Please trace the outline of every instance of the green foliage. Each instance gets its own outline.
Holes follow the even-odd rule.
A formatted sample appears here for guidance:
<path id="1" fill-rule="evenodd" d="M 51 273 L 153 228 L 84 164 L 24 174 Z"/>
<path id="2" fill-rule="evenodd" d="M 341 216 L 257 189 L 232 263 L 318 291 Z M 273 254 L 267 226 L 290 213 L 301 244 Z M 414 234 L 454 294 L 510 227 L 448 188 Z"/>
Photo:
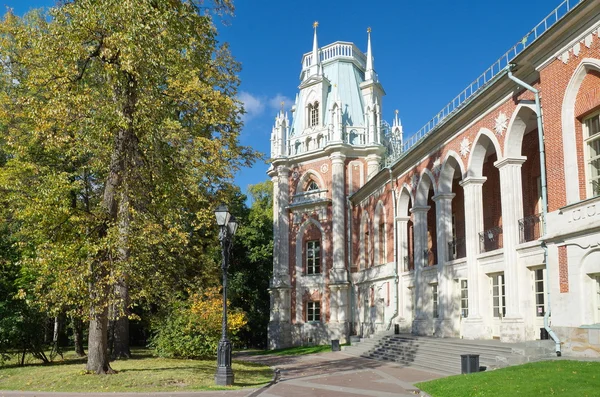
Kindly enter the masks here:
<path id="1" fill-rule="evenodd" d="M 20 255 L 21 272 L 32 284 L 21 295 L 25 301 L 38 303 L 41 310 L 51 314 L 66 311 L 69 315 L 86 316 L 91 306 L 99 317 L 109 305 L 122 303 L 113 288 L 117 280 L 125 280 L 133 304 L 171 301 L 173 293 L 188 286 L 192 277 L 199 277 L 202 285 L 216 283 L 218 275 L 212 207 L 232 192 L 233 171 L 257 158 L 253 150 L 238 144 L 241 107 L 235 97 L 239 81 L 239 66 L 230 55 L 227 44 L 219 45 L 209 6 L 228 13 L 233 10 L 230 0 L 217 0 L 213 2 L 136 0 L 80 0 L 61 2 L 46 13 L 37 11 L 20 18 L 8 12 L 0 23 L 0 142 L 0 189 L 6 208 L 5 220 L 14 230 L 13 236 Z"/>
<path id="2" fill-rule="evenodd" d="M 210 288 L 200 295 L 192 295 L 185 301 L 175 301 L 168 315 L 156 323 L 151 345 L 159 356 L 174 358 L 206 358 L 215 356 L 218 344 L 221 337 L 222 299 L 217 288 Z M 239 341 L 237 334 L 246 324 L 246 317 L 243 311 L 230 307 L 228 311 L 228 325 L 229 337 L 233 344 Z"/>
<path id="3" fill-rule="evenodd" d="M 273 242 L 272 181 L 268 181 L 251 186 L 249 192 L 252 198 L 252 206 L 241 215 L 241 225 L 236 235 L 231 265 L 229 270 L 230 278 L 230 293 L 232 305 L 245 311 L 248 315 L 248 328 L 240 332 L 240 339 L 246 346 L 261 347 L 267 347 L 267 329 L 269 318 L 269 306 L 270 298 L 268 289 L 272 271 L 273 255 Z"/>
<path id="4" fill-rule="evenodd" d="M 589 362 L 557 360 L 532 363 L 500 369 L 494 371 L 449 377 L 416 384 L 415 385 L 433 397 L 470 397 L 482 396 L 499 397 L 520 395 L 525 396 L 597 396 L 600 389 L 600 362 Z"/>

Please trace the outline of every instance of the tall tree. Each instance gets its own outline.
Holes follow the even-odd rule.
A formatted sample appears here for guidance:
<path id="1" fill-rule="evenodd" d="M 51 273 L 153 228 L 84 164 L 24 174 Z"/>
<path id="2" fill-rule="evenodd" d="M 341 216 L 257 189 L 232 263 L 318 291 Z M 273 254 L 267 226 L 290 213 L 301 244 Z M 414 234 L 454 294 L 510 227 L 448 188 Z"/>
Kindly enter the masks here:
<path id="1" fill-rule="evenodd" d="M 230 183 L 233 170 L 254 160 L 255 152 L 238 144 L 240 106 L 234 98 L 238 84 L 238 65 L 231 57 L 226 45 L 219 45 L 208 7 L 232 13 L 230 0 L 216 0 L 211 5 L 189 0 L 76 0 L 51 9 L 48 14 L 36 12 L 20 18 L 8 13 L 0 26 L 0 60 L 3 64 L 0 123 L 5 126 L 10 158 L 0 170 L 0 186 L 9 194 L 13 217 L 19 224 L 20 240 L 29 242 L 22 261 L 37 278 L 38 295 L 51 308 L 90 306 L 87 370 L 99 373 L 111 373 L 107 348 L 107 330 L 110 306 L 117 307 L 116 318 L 127 316 L 129 302 L 168 293 L 186 265 L 197 262 L 199 251 L 197 233 L 212 224 L 212 206 Z"/>
<path id="2" fill-rule="evenodd" d="M 240 227 L 235 239 L 234 251 L 232 257 L 233 264 L 230 268 L 231 280 L 230 297 L 233 306 L 240 308 L 246 312 L 248 317 L 248 329 L 239 333 L 240 339 L 249 345 L 259 347 L 266 347 L 267 341 L 267 329 L 269 318 L 269 282 L 271 278 L 273 258 L 273 216 L 272 181 L 268 181 L 250 186 L 249 193 L 252 199 L 251 207 L 243 212 Z"/>

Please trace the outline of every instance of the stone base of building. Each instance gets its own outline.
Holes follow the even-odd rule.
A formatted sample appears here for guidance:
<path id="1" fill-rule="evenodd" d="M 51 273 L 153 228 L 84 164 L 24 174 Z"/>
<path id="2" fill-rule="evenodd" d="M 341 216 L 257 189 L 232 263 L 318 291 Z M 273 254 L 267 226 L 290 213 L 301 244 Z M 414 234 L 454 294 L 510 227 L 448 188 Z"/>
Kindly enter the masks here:
<path id="1" fill-rule="evenodd" d="M 293 346 L 292 337 L 292 324 L 288 323 L 276 322 L 270 322 L 268 326 L 268 349 L 279 349 L 288 347 Z"/>
<path id="2" fill-rule="evenodd" d="M 467 339 L 490 339 L 490 334 L 487 328 L 484 323 L 483 318 L 479 317 L 470 317 L 465 319 L 461 323 L 461 334 L 462 338 Z"/>
<path id="3" fill-rule="evenodd" d="M 594 325 L 577 327 L 552 327 L 552 329 L 557 335 L 561 342 L 561 350 L 564 355 L 568 355 L 580 357 L 589 357 L 600 358 L 600 327 L 599 323 Z"/>
<path id="4" fill-rule="evenodd" d="M 412 332 L 414 335 L 429 336 L 433 335 L 434 331 L 434 323 L 433 319 L 429 319 L 425 318 L 426 319 L 414 319 L 412 326 Z"/>
<path id="5" fill-rule="evenodd" d="M 512 343 L 516 343 L 521 342 L 526 340 L 525 332 L 526 328 L 524 320 L 522 317 L 504 317 L 502 321 L 500 329 L 501 333 L 500 338 L 501 342 Z"/>
<path id="6" fill-rule="evenodd" d="M 459 337 L 459 332 L 455 326 L 455 321 L 452 319 L 436 319 L 434 322 L 434 336 L 443 338 L 448 337 Z"/>

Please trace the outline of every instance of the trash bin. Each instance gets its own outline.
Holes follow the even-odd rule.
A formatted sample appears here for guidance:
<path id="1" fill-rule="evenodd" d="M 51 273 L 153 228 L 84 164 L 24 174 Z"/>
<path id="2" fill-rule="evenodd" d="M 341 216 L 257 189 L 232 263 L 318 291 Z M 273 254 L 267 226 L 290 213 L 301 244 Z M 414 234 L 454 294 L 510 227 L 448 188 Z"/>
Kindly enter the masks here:
<path id="1" fill-rule="evenodd" d="M 479 355 L 475 354 L 465 354 L 461 356 L 461 373 L 464 374 L 479 372 Z"/>
<path id="2" fill-rule="evenodd" d="M 540 329 L 540 340 L 547 340 L 549 339 L 549 335 L 547 330 L 543 327 L 541 328 Z"/>
<path id="3" fill-rule="evenodd" d="M 333 339 L 335 340 L 331 340 L 331 348 L 333 352 L 340 351 L 340 344 L 338 339 Z"/>
<path id="4" fill-rule="evenodd" d="M 394 324 L 394 334 L 398 335 L 399 333 L 400 335 L 400 325 L 398 324 Z"/>

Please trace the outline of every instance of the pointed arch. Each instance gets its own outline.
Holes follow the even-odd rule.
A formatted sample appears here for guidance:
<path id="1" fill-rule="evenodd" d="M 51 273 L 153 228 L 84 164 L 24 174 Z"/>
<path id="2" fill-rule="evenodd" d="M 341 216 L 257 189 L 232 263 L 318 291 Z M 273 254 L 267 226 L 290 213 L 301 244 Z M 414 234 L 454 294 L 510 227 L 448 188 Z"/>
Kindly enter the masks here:
<path id="1" fill-rule="evenodd" d="M 323 227 L 319 221 L 313 218 L 308 218 L 300 227 L 296 235 L 296 250 L 295 254 L 296 274 L 299 275 L 303 274 L 304 263 L 303 258 L 304 248 L 303 239 L 305 233 L 309 227 L 314 226 L 319 230 L 320 234 L 321 259 L 322 263 L 325 264 L 325 257 L 324 253 L 327 252 L 325 245 L 326 242 L 324 238 L 325 235 Z"/>
<path id="2" fill-rule="evenodd" d="M 315 181 L 319 188 L 319 189 L 324 190 L 326 187 L 323 179 L 319 172 L 310 169 L 305 171 L 299 180 L 296 186 L 296 195 L 304 193 L 305 190 L 309 183 L 311 179 Z"/>
<path id="3" fill-rule="evenodd" d="M 434 194 L 435 196 L 437 193 L 437 186 L 435 182 L 435 177 L 429 169 L 424 169 L 421 173 L 415 199 L 415 206 L 426 206 L 429 192 L 430 188 L 433 188 Z"/>
<path id="4" fill-rule="evenodd" d="M 512 158 L 522 156 L 522 142 L 526 131 L 530 131 L 536 124 L 536 120 L 531 118 L 537 116 L 534 104 L 524 104 L 520 103 L 516 108 L 512 115 L 508 125 L 504 145 L 504 149 L 505 157 Z"/>
<path id="5" fill-rule="evenodd" d="M 398 196 L 397 205 L 397 210 L 398 216 L 410 217 L 409 209 L 413 206 L 410 204 L 415 202 L 410 188 L 405 182 L 402 187 Z"/>
<path id="6" fill-rule="evenodd" d="M 467 177 L 481 177 L 483 164 L 490 149 L 494 150 L 498 159 L 502 159 L 502 153 L 500 145 L 494 133 L 486 128 L 481 128 L 476 137 L 472 146 L 471 155 L 470 154 L 467 170 Z"/>
<path id="7" fill-rule="evenodd" d="M 464 165 L 460 156 L 456 152 L 451 150 L 447 153 L 443 163 L 439 178 L 438 185 L 438 189 L 439 193 L 452 193 L 452 184 L 456 171 L 459 170 L 462 180 L 465 174 L 465 170 Z"/>
<path id="8" fill-rule="evenodd" d="M 600 60 L 592 58 L 584 58 L 575 70 L 567 86 L 564 97 L 561 110 L 563 155 L 564 161 L 564 174 L 566 198 L 566 205 L 571 204 L 580 200 L 579 177 L 579 172 L 577 161 L 577 155 L 575 119 L 575 104 L 580 87 L 587 74 L 591 71 L 595 71 L 600 72 Z"/>

